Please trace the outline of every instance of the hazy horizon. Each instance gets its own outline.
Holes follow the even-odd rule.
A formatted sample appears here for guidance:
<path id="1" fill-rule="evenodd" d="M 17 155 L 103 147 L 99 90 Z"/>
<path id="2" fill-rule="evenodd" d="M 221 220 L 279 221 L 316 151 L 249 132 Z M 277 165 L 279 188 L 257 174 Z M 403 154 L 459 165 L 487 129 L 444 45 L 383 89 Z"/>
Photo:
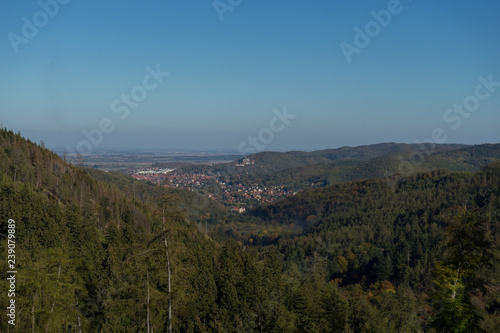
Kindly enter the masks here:
<path id="1" fill-rule="evenodd" d="M 232 155 L 246 155 L 240 153 L 237 149 L 211 148 L 204 149 L 190 148 L 182 148 L 154 147 L 109 147 L 101 146 L 93 149 L 92 154 L 111 153 L 180 153 L 197 153 L 201 154 L 205 153 L 209 154 Z M 391 142 L 380 142 L 376 143 L 353 145 L 335 146 L 305 149 L 296 148 L 286 149 L 282 149 L 278 148 L 259 151 L 256 153 L 271 152 L 291 152 L 296 151 L 307 152 L 311 152 L 325 150 L 334 150 L 347 147 L 352 148 L 384 144 L 406 144 L 419 146 L 419 143 Z M 500 144 L 500 142 L 488 142 L 468 144 L 469 143 L 456 143 L 451 142 L 443 144 L 445 145 L 475 146 L 493 144 Z M 62 146 L 46 146 L 46 147 L 61 155 L 64 153 L 66 147 Z M 422 142 L 425 146 L 428 149 L 427 143 Z"/>

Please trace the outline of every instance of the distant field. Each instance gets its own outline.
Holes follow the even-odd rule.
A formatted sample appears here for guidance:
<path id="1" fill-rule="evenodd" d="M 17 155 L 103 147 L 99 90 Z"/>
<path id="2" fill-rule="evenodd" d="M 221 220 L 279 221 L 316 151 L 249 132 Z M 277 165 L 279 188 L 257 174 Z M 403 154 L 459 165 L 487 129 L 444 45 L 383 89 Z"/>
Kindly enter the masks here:
<path id="1" fill-rule="evenodd" d="M 100 152 L 79 157 L 75 156 L 67 156 L 68 163 L 79 164 L 88 167 L 108 171 L 124 171 L 136 168 L 144 168 L 152 166 L 154 164 L 180 164 L 184 163 L 195 164 L 216 164 L 225 163 L 242 158 L 242 155 L 229 154 L 218 152 L 142 152 L 131 151 L 129 152 Z M 63 152 L 55 152 L 63 157 Z"/>

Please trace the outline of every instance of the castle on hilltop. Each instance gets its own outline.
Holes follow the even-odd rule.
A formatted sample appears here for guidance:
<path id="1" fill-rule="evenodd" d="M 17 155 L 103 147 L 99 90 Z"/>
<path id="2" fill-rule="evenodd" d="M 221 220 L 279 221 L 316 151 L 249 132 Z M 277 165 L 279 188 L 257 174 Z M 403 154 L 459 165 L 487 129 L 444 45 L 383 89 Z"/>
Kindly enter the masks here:
<path id="1" fill-rule="evenodd" d="M 237 164 L 236 162 L 235 166 L 240 167 L 244 167 L 248 165 L 255 164 L 255 161 L 246 157 L 242 159 L 237 161 Z"/>

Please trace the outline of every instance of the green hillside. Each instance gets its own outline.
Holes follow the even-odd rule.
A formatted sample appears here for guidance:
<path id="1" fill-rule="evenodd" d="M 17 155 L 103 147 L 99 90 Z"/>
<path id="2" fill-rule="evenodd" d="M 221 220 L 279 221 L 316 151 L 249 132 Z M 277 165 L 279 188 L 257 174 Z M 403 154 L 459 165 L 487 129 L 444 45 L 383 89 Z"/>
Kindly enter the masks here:
<path id="1" fill-rule="evenodd" d="M 248 289 L 264 283 L 260 279 L 243 284 L 243 270 L 249 270 L 259 277 L 266 270 L 251 253 L 244 253 L 236 243 L 220 244 L 207 237 L 207 231 L 190 219 L 189 213 L 182 210 L 183 206 L 194 207 L 186 193 L 161 193 L 137 195 L 130 194 L 131 179 L 111 174 L 92 173 L 96 178 L 89 175 L 88 171 L 67 164 L 55 154 L 9 131 L 1 129 L 0 134 L 0 215 L 1 258 L 7 258 L 7 237 L 11 218 L 15 221 L 16 315 L 16 326 L 8 324 L 6 320 L 0 321 L 0 330 L 7 332 L 45 331 L 50 332 L 95 332 L 146 331 L 148 326 L 155 331 L 169 331 L 170 324 L 174 331 L 192 332 L 219 330 L 216 328 L 255 324 L 253 317 L 243 319 L 249 311 L 257 311 L 255 298 L 264 303 L 267 294 Z M 6 309 L 8 300 L 7 260 L 3 260 L 1 266 L 0 300 L 2 309 Z M 239 325 L 230 318 L 241 317 L 243 322 Z M 238 298 L 238 308 L 233 302 L 232 296 Z M 171 319 L 168 311 L 170 301 L 172 305 Z M 224 276 L 235 274 L 231 281 Z M 201 202 L 198 209 L 206 213 Z M 149 191 L 145 185 L 142 190 Z"/>
<path id="2" fill-rule="evenodd" d="M 343 147 L 336 149 L 331 149 L 309 152 L 296 151 L 286 152 L 263 152 L 246 156 L 256 163 L 246 166 L 245 168 L 235 167 L 235 162 L 212 166 L 200 165 L 195 165 L 187 166 L 183 169 L 204 172 L 210 170 L 228 175 L 245 173 L 256 174 L 269 173 L 312 165 L 330 163 L 343 160 L 359 160 L 364 161 L 369 160 L 387 155 L 407 153 L 422 150 L 422 146 L 417 144 L 383 143 L 379 144 L 351 147 Z M 457 150 L 468 146 L 462 145 L 449 144 L 447 145 L 434 145 L 434 151 L 436 152 Z"/>
<path id="3" fill-rule="evenodd" d="M 476 219 L 480 236 L 474 240 L 489 254 L 479 254 L 482 250 L 475 248 L 476 254 L 489 258 L 479 277 L 484 291 L 472 288 L 471 293 L 463 296 L 469 301 L 480 306 L 478 312 L 485 320 L 486 331 L 495 332 L 500 328 L 499 305 L 500 291 L 499 287 L 500 267 L 498 263 L 500 243 L 500 162 L 496 162 L 475 173 L 454 173 L 443 171 L 417 174 L 410 178 L 402 178 L 393 192 L 384 179 L 375 179 L 345 183 L 318 189 L 312 189 L 263 207 L 258 207 L 249 213 L 254 223 L 262 225 L 280 225 L 299 226 L 304 230 L 299 235 L 271 237 L 267 234 L 250 234 L 245 241 L 253 244 L 276 245 L 284 257 L 285 271 L 294 276 L 301 276 L 304 282 L 299 289 L 306 305 L 305 312 L 322 313 L 321 305 L 316 304 L 314 300 L 320 298 L 308 281 L 319 278 L 318 286 L 327 281 L 334 281 L 341 290 L 353 291 L 364 296 L 375 309 L 386 306 L 377 297 L 371 298 L 377 288 L 388 288 L 393 292 L 391 300 L 407 311 L 409 317 L 413 311 L 414 329 L 424 324 L 426 316 L 423 310 L 436 287 L 436 262 L 442 262 L 450 252 L 450 232 L 458 216 L 466 211 Z M 390 311 L 386 307 L 387 315 L 373 310 L 368 311 L 366 320 L 374 323 L 381 319 L 390 328 Z M 350 304 L 352 295 L 338 290 L 337 299 Z M 311 326 L 320 325 L 320 320 L 310 317 L 302 324 Z M 473 232 L 470 228 L 458 241 L 464 244 Z M 383 287 L 384 281 L 391 282 Z"/>
<path id="4" fill-rule="evenodd" d="M 242 167 L 235 167 L 236 162 L 215 166 L 188 166 L 181 169 L 188 172 L 212 173 L 220 175 L 227 182 L 233 182 L 247 185 L 252 184 L 261 184 L 265 186 L 279 186 L 284 185 L 288 188 L 297 189 L 304 189 L 312 187 L 319 187 L 348 181 L 372 178 L 376 177 L 405 176 L 415 173 L 441 169 L 453 171 L 477 171 L 480 167 L 500 158 L 500 145 L 479 145 L 475 146 L 455 145 L 436 145 L 432 147 L 405 144 L 386 143 L 382 144 L 354 147 L 345 147 L 337 149 L 309 152 L 291 152 L 285 153 L 267 152 L 251 155 L 247 157 L 256 163 Z"/>
<path id="5" fill-rule="evenodd" d="M 432 332 L 497 332 L 500 328 L 499 251 L 500 235 L 500 162 L 493 162 L 474 172 L 436 171 L 393 176 L 391 185 L 385 177 L 340 183 L 308 190 L 242 214 L 230 214 L 221 205 L 194 192 L 178 190 L 172 191 L 138 182 L 127 176 L 71 166 L 52 152 L 2 128 L 0 137 L 0 256 L 15 255 L 16 282 L 15 287 L 16 326 L 0 321 L 1 332 L 148 332 L 235 332 Z M 367 152 L 366 147 L 357 149 L 358 159 L 328 157 L 329 162 L 315 163 L 324 176 L 340 175 L 331 182 L 342 182 L 352 171 L 387 167 L 386 156 Z M 476 168 L 495 158 L 498 146 L 482 146 L 443 151 L 430 157 L 426 163 L 447 163 Z M 7 259 L 1 263 L 0 307 L 6 310 L 11 298 Z M 404 146 L 380 145 L 386 154 L 408 154 Z M 288 179 L 312 176 L 302 164 Z M 15 251 L 8 252 L 8 240 L 15 241 Z M 397 151 L 387 152 L 389 146 Z"/>

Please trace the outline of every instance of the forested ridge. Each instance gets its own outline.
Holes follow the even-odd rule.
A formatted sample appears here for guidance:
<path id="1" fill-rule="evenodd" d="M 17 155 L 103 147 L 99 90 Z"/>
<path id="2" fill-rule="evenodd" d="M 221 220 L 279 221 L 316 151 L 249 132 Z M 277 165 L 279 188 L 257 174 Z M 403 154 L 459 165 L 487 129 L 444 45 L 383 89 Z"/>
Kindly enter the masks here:
<path id="1" fill-rule="evenodd" d="M 240 183 L 244 185 L 259 184 L 266 186 L 284 186 L 291 189 L 300 190 L 313 187 L 321 187 L 349 181 L 392 175 L 406 176 L 413 173 L 444 169 L 452 171 L 478 171 L 480 167 L 500 158 L 500 144 L 486 144 L 470 146 L 451 144 L 414 144 L 382 143 L 373 145 L 354 147 L 346 147 L 309 152 L 264 152 L 247 156 L 253 163 L 244 167 L 235 166 L 236 162 L 210 166 L 206 165 L 184 165 L 179 169 L 187 172 L 216 174 L 227 183 Z"/>
<path id="2" fill-rule="evenodd" d="M 16 326 L 8 325 L 2 310 L 1 332 L 400 332 L 496 332 L 500 330 L 498 281 L 500 270 L 498 259 L 500 204 L 500 162 L 492 162 L 477 172 L 460 173 L 438 170 L 398 178 L 394 187 L 384 178 L 361 180 L 312 189 L 237 216 L 226 214 L 223 208 L 185 191 L 171 192 L 134 183 L 130 178 L 90 171 L 70 165 L 50 151 L 25 139 L 3 128 L 0 132 L 0 185 L 1 291 L 2 309 L 6 309 L 7 295 L 7 219 L 16 220 L 16 263 L 17 269 Z M 248 226 L 294 232 L 260 234 L 238 230 Z M 459 158 L 477 160 L 478 167 L 485 164 L 484 155 L 462 154 Z"/>

